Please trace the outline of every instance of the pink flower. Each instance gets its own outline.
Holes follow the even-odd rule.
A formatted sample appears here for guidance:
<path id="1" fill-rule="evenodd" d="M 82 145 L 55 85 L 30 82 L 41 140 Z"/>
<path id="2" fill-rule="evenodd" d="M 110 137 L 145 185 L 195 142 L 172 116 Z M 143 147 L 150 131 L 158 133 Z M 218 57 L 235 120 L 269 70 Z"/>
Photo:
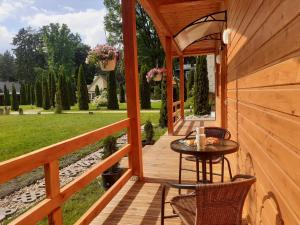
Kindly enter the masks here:
<path id="1" fill-rule="evenodd" d="M 159 74 L 163 74 L 167 71 L 166 70 L 165 68 L 153 68 L 146 74 L 146 78 L 148 82 L 149 82 L 155 78 L 155 76 L 157 76 Z"/>

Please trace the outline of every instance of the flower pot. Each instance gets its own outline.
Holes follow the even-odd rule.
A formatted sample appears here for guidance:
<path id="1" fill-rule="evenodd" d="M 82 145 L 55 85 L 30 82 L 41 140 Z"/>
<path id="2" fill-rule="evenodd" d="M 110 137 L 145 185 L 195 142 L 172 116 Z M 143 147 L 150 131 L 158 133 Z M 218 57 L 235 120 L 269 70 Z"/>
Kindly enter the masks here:
<path id="1" fill-rule="evenodd" d="M 100 66 L 102 71 L 113 71 L 115 69 L 116 65 L 116 58 L 114 58 L 114 59 L 106 61 L 100 61 Z"/>
<path id="2" fill-rule="evenodd" d="M 163 74 L 160 73 L 156 74 L 153 78 L 154 81 L 161 81 L 162 77 L 162 75 Z"/>
<path id="3" fill-rule="evenodd" d="M 150 141 L 150 142 L 146 140 L 142 140 L 142 147 L 146 146 L 147 145 L 153 145 L 155 143 L 154 140 Z"/>
<path id="4" fill-rule="evenodd" d="M 121 177 L 122 173 L 122 169 L 120 168 L 116 171 L 105 171 L 102 175 L 102 179 L 103 185 L 106 190 L 108 189 Z"/>

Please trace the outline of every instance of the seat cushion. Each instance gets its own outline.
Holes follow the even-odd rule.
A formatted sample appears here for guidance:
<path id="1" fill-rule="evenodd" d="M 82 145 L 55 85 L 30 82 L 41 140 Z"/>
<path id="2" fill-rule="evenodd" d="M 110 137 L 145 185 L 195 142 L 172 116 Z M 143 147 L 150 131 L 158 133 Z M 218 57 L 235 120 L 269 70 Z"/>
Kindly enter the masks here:
<path id="1" fill-rule="evenodd" d="M 195 194 L 187 194 L 189 195 L 185 195 L 177 196 L 171 199 L 170 203 L 172 207 L 176 213 L 181 219 L 184 223 L 186 225 L 193 225 L 195 224 L 196 212 L 196 201 Z"/>

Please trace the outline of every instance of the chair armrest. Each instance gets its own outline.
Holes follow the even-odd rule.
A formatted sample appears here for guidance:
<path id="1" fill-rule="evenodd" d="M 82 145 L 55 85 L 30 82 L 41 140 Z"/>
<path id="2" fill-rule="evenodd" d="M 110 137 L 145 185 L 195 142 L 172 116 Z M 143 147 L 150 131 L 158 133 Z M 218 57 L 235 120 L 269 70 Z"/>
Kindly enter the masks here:
<path id="1" fill-rule="evenodd" d="M 196 188 L 196 184 L 184 184 L 172 183 L 168 182 L 163 185 L 166 186 L 173 188 L 180 189 L 186 189 L 195 190 Z"/>
<path id="2" fill-rule="evenodd" d="M 235 181 L 235 180 L 243 178 L 244 179 L 249 179 L 254 177 L 250 175 L 246 175 L 238 174 L 239 175 L 235 175 L 231 180 L 231 181 Z"/>

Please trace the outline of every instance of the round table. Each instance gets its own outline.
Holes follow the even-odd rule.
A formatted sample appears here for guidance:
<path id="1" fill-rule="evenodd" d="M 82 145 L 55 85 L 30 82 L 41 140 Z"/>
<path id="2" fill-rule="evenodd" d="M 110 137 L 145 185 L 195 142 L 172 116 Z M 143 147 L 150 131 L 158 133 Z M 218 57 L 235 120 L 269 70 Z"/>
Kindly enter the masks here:
<path id="1" fill-rule="evenodd" d="M 206 162 L 209 161 L 211 170 L 210 175 L 210 182 L 212 182 L 212 162 L 213 158 L 219 157 L 223 157 L 225 155 L 233 153 L 238 151 L 240 145 L 236 142 L 231 140 L 221 140 L 219 144 L 208 144 L 202 149 L 198 150 L 196 146 L 190 146 L 186 144 L 185 145 L 185 140 L 191 139 L 193 138 L 182 138 L 171 142 L 170 146 L 172 150 L 180 154 L 179 163 L 179 169 L 181 169 L 182 161 L 182 154 L 195 156 L 196 164 L 197 182 L 199 182 L 200 181 L 199 176 L 199 160 L 203 161 L 202 162 L 202 172 L 203 182 L 208 182 L 207 177 L 206 166 Z M 179 171 L 179 183 L 181 183 L 181 174 Z M 223 163 L 222 161 L 222 165 L 223 167 Z"/>

